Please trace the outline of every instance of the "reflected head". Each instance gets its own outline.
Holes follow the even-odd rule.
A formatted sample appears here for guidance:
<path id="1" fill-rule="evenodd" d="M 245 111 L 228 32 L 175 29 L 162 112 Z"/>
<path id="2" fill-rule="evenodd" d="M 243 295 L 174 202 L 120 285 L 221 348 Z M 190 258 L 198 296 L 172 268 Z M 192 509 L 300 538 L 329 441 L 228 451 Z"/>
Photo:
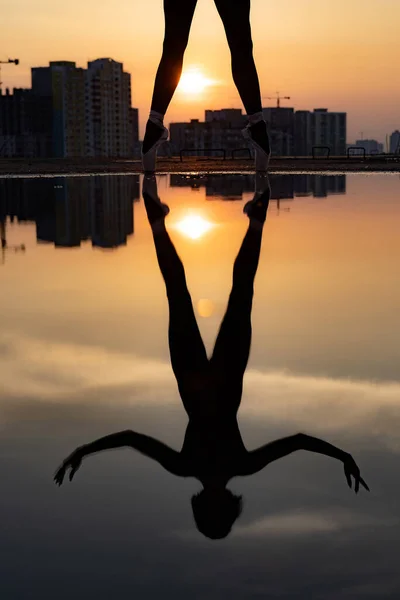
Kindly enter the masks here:
<path id="1" fill-rule="evenodd" d="M 230 532 L 233 524 L 241 514 L 242 510 L 242 497 L 234 495 L 230 490 L 224 489 L 223 490 L 203 489 L 201 492 L 193 496 L 191 500 L 194 518 L 198 529 L 204 535 L 213 540 L 225 538 Z"/>

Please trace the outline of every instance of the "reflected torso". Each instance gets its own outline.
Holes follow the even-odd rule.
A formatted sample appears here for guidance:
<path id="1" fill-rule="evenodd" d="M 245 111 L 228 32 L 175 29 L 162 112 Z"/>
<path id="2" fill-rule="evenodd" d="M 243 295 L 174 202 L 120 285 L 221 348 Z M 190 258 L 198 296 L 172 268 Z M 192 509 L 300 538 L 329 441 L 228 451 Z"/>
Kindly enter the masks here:
<path id="1" fill-rule="evenodd" d="M 181 453 L 189 476 L 195 477 L 199 479 L 214 477 L 232 478 L 240 473 L 248 455 L 242 440 L 236 416 L 222 418 L 217 415 L 207 418 L 200 416 L 189 420 Z"/>

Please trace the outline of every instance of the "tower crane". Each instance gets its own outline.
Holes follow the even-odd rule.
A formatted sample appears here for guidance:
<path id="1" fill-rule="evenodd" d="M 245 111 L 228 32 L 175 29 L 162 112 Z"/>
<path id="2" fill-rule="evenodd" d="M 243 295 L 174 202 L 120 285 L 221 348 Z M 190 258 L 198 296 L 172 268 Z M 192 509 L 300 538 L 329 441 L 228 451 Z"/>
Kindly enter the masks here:
<path id="1" fill-rule="evenodd" d="M 0 60 L 0 92 L 2 88 L 1 73 L 1 65 L 4 64 L 14 64 L 17 66 L 19 63 L 19 59 L 9 59 L 5 61 Z"/>
<path id="2" fill-rule="evenodd" d="M 276 98 L 274 97 L 262 97 L 264 98 L 272 100 L 272 99 L 276 99 L 277 101 L 277 108 L 280 108 L 280 101 L 283 99 L 291 99 L 290 97 L 286 96 L 282 97 L 281 95 L 280 97 L 280 92 L 276 92 Z"/>

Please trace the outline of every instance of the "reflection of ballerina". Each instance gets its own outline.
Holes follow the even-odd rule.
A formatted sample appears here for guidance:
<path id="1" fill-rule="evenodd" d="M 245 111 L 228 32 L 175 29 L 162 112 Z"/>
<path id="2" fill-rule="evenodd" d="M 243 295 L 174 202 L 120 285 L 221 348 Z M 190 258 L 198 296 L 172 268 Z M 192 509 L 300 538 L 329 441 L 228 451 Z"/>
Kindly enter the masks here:
<path id="1" fill-rule="evenodd" d="M 249 226 L 233 268 L 233 285 L 228 305 L 211 358 L 207 357 L 194 314 L 191 298 L 186 285 L 184 269 L 165 227 L 164 221 L 169 209 L 158 198 L 155 178 L 145 178 L 143 188 L 144 201 L 152 229 L 158 261 L 166 286 L 170 314 L 169 331 L 169 342 L 172 366 L 189 420 L 182 449 L 179 453 L 155 439 L 132 431 L 125 431 L 107 436 L 75 450 L 64 462 L 56 473 L 55 480 L 60 486 L 68 469 L 70 481 L 86 455 L 100 451 L 124 446 L 133 448 L 158 462 L 173 475 L 198 478 L 204 489 L 192 498 L 192 507 L 198 530 L 211 539 L 225 538 L 241 511 L 241 499 L 225 487 L 232 477 L 255 474 L 270 463 L 297 450 L 303 449 L 327 455 L 343 462 L 348 485 L 352 486 L 351 475 L 355 480 L 355 490 L 357 494 L 360 483 L 368 490 L 351 455 L 322 440 L 303 434 L 298 434 L 274 441 L 250 452 L 244 447 L 237 421 L 237 413 L 241 401 L 243 378 L 249 355 L 251 339 L 251 313 L 254 281 L 259 259 L 263 227 L 266 218 L 270 195 L 270 190 L 267 178 L 258 176 L 256 184 L 262 188 L 244 208 L 249 218 Z"/>
<path id="2" fill-rule="evenodd" d="M 263 114 L 258 76 L 253 57 L 253 47 L 250 20 L 250 0 L 214 0 L 220 16 L 223 22 L 231 55 L 231 61 L 233 78 L 248 116 L 249 124 L 243 131 L 243 135 L 251 142 L 255 149 L 256 157 L 256 170 L 267 170 L 270 153 L 270 146 Z M 162 57 L 156 75 L 150 113 L 143 142 L 142 157 L 144 171 L 154 171 L 156 166 L 156 155 L 158 147 L 168 139 L 168 131 L 164 126 L 163 119 L 180 79 L 184 57 L 197 0 L 164 0 L 165 32 Z"/>

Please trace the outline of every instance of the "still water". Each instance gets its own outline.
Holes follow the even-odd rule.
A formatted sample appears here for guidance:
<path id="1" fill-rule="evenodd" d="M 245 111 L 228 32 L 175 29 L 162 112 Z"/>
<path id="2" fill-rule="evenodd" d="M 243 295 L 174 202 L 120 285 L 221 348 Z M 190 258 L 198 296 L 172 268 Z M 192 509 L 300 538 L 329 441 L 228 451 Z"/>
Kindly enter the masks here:
<path id="1" fill-rule="evenodd" d="M 399 598 L 400 502 L 399 468 L 400 436 L 400 293 L 399 266 L 400 179 L 391 175 L 271 175 L 272 195 L 263 236 L 252 311 L 253 338 L 238 419 L 244 443 L 249 450 L 280 437 L 303 432 L 326 440 L 353 454 L 371 491 L 355 494 L 347 486 L 340 461 L 300 450 L 251 476 L 233 478 L 228 487 L 243 498 L 243 511 L 227 538 L 213 542 L 196 530 L 190 498 L 202 488 L 197 479 L 175 477 L 147 457 L 128 449 L 96 454 L 85 461 L 73 480 L 58 488 L 51 479 L 60 462 L 76 447 L 113 432 L 131 429 L 162 441 L 177 450 L 181 449 L 187 421 L 170 363 L 168 343 L 168 303 L 141 194 L 141 176 L 114 176 L 0 180 L 0 218 L 2 238 L 0 273 L 0 467 L 0 593 L 3 600 L 49 599 L 174 598 L 178 599 L 317 598 Z M 242 209 L 255 193 L 253 175 L 158 176 L 158 196 L 171 208 L 165 224 L 184 264 L 196 317 L 207 351 L 211 353 L 232 285 L 232 267 L 249 223 Z"/>

